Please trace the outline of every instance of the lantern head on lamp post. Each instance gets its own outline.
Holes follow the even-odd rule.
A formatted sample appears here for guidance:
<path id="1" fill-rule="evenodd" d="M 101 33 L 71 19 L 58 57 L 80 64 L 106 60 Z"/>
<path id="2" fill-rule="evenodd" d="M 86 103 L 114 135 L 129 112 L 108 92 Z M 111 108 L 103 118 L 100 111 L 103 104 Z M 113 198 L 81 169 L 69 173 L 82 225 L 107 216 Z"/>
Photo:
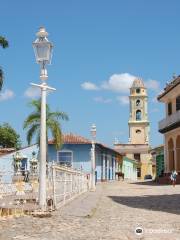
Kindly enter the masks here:
<path id="1" fill-rule="evenodd" d="M 44 27 L 40 27 L 39 32 L 38 31 L 36 35 L 38 38 L 33 42 L 34 54 L 35 52 L 36 61 L 39 65 L 40 63 L 41 70 L 40 79 L 43 80 L 47 80 L 48 77 L 46 68 L 45 67 L 46 64 L 51 64 L 52 54 L 53 45 L 52 44 L 47 38 L 48 34 L 45 29 Z"/>
<path id="2" fill-rule="evenodd" d="M 91 128 L 90 132 L 91 130 L 91 135 L 93 140 L 95 141 L 96 137 L 96 125 L 94 124 L 92 124 Z"/>

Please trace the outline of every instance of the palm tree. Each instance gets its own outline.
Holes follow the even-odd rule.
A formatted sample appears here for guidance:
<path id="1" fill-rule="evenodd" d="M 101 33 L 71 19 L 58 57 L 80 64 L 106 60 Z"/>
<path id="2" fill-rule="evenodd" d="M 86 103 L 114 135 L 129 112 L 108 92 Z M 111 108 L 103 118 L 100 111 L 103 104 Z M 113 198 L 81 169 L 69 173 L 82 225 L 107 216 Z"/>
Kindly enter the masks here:
<path id="1" fill-rule="evenodd" d="M 68 120 L 68 117 L 66 113 L 57 111 L 55 112 L 51 112 L 48 104 L 46 104 L 46 121 L 47 131 L 46 136 L 47 134 L 47 141 L 48 139 L 48 132 L 51 132 L 55 145 L 56 149 L 59 149 L 62 143 L 62 135 L 61 128 L 59 120 L 61 119 L 64 120 Z M 41 105 L 41 100 L 40 99 L 36 100 L 32 100 L 29 105 L 33 107 L 35 111 L 33 112 L 25 119 L 23 127 L 25 129 L 27 129 L 27 140 L 28 144 L 30 144 L 32 140 L 32 139 L 36 134 L 36 139 L 39 146 L 40 144 L 40 125 Z"/>
<path id="2" fill-rule="evenodd" d="M 0 36 L 0 46 L 3 48 L 7 48 L 9 46 L 8 42 L 4 37 Z M 0 68 L 0 92 L 2 88 L 3 83 L 4 77 L 3 71 L 1 66 Z"/>

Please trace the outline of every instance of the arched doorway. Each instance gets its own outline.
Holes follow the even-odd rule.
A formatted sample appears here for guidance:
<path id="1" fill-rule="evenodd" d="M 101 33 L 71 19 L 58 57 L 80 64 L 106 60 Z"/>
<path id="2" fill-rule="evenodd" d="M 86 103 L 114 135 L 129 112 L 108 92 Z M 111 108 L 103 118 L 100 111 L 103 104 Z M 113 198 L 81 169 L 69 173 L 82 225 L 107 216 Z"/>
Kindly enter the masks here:
<path id="1" fill-rule="evenodd" d="M 176 155 L 177 169 L 176 170 L 180 172 L 180 135 L 179 135 L 176 140 Z"/>
<path id="2" fill-rule="evenodd" d="M 171 171 L 175 169 L 174 153 L 174 145 L 172 137 L 168 142 L 168 155 L 169 167 L 169 171 Z"/>

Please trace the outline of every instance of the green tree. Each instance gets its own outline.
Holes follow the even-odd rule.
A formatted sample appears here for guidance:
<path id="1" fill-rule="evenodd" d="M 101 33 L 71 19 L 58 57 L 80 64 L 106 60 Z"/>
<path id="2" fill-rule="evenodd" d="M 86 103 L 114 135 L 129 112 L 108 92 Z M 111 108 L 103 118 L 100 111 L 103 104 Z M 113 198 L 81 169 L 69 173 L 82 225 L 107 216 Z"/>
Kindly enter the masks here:
<path id="1" fill-rule="evenodd" d="M 3 48 L 7 48 L 9 45 L 8 41 L 4 38 L 5 37 L 0 36 L 0 46 Z M 0 91 L 1 91 L 3 84 L 4 78 L 4 74 L 1 66 L 0 68 Z"/>
<path id="2" fill-rule="evenodd" d="M 20 140 L 20 136 L 16 132 L 8 123 L 3 123 L 5 124 L 0 125 L 0 146 L 2 146 L 4 148 L 14 148 L 19 149 L 21 145 Z"/>
<path id="3" fill-rule="evenodd" d="M 47 134 L 46 132 L 47 138 L 47 142 L 48 140 L 48 133 L 51 133 L 52 136 L 55 144 L 56 149 L 59 149 L 62 143 L 62 134 L 61 129 L 60 120 L 68 120 L 68 117 L 66 113 L 57 111 L 55 112 L 51 112 L 48 104 L 46 104 L 46 124 Z M 27 131 L 27 141 L 29 145 L 36 134 L 36 141 L 39 145 L 40 143 L 40 125 L 41 105 L 41 100 L 39 99 L 37 100 L 33 100 L 30 102 L 30 106 L 34 108 L 34 111 L 25 119 L 23 128 L 28 130 Z"/>

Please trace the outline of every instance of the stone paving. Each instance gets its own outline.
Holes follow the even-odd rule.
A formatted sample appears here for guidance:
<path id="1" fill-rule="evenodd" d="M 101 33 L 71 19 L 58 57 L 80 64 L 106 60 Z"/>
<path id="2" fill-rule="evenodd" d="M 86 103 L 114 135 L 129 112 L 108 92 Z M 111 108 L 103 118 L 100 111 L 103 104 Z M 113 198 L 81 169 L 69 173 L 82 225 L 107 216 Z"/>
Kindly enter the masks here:
<path id="1" fill-rule="evenodd" d="M 62 208 L 55 212 L 53 212 L 51 217 L 47 218 L 37 218 L 29 216 L 22 217 L 5 220 L 0 220 L 0 240 L 54 240 L 105 240 L 133 240 L 138 239 L 149 240 L 151 239 L 156 240 L 180 240 L 180 184 L 175 187 L 169 186 L 159 186 L 149 182 L 143 182 L 131 183 L 119 181 L 114 182 L 98 184 L 96 192 L 85 193 Z M 139 235 L 135 234 L 135 229 L 140 226 L 143 230 L 143 234 Z"/>

